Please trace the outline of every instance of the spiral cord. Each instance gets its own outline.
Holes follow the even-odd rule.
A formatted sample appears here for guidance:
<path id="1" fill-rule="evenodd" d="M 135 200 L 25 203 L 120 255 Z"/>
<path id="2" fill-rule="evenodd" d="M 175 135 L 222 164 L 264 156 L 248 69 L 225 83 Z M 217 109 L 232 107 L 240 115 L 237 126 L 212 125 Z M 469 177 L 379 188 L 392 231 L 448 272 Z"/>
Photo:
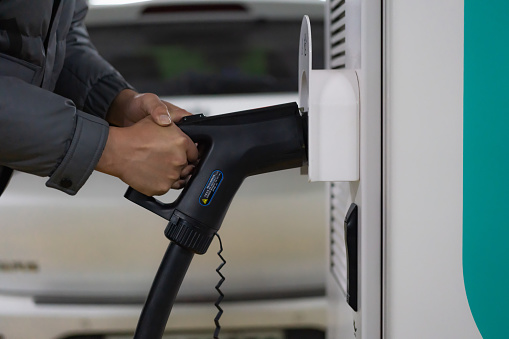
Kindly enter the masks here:
<path id="1" fill-rule="evenodd" d="M 221 327 L 219 321 L 223 313 L 223 309 L 219 306 L 224 297 L 224 295 L 220 288 L 225 280 L 224 275 L 220 271 L 226 263 L 226 261 L 221 254 L 223 250 L 222 242 L 220 237 L 217 232 L 216 235 L 219 241 L 220 250 L 217 253 L 222 262 L 216 269 L 216 271 L 221 278 L 214 288 L 219 292 L 219 296 L 214 304 L 218 310 L 218 312 L 214 320 L 216 327 L 214 334 L 214 339 L 219 339 L 219 334 Z"/>

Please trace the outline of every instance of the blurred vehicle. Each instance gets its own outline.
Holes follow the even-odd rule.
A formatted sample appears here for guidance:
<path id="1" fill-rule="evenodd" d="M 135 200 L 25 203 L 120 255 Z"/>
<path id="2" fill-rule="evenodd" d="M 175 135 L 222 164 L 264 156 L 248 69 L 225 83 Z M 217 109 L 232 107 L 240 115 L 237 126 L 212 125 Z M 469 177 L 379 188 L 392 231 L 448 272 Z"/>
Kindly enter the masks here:
<path id="1" fill-rule="evenodd" d="M 127 186 L 117 179 L 95 172 L 76 197 L 70 197 L 44 186 L 46 179 L 16 172 L 0 200 L 0 339 L 35 338 L 124 338 L 132 335 L 142 305 L 168 242 L 163 233 L 166 221 L 122 198 Z M 116 67 L 139 92 L 152 92 L 191 112 L 211 115 L 297 101 L 298 73 L 298 45 L 302 15 L 309 15 L 313 24 L 314 69 L 323 68 L 323 1 L 307 0 L 195 1 L 140 1 L 125 5 L 101 5 L 91 1 L 87 25 L 92 40 L 101 54 Z M 241 338 L 241 328 L 252 334 L 250 338 L 290 338 L 289 329 L 319 329 L 325 327 L 323 294 L 326 265 L 325 240 L 325 185 L 311 182 L 296 169 L 248 178 L 237 194 L 220 231 L 227 263 L 221 272 L 227 277 L 222 289 L 225 294 L 223 325 L 227 336 L 228 328 L 236 328 L 238 335 L 230 338 Z M 214 240 L 207 254 L 195 258 L 183 284 L 169 324 L 174 331 L 184 331 L 167 338 L 187 338 L 186 332 L 212 329 L 216 310 L 213 304 L 218 295 L 214 287 L 219 279 L 215 269 L 221 262 L 215 253 L 220 247 Z M 173 202 L 180 192 L 172 191 L 161 199 Z"/>
<path id="2" fill-rule="evenodd" d="M 298 45 L 302 15 L 306 14 L 311 16 L 314 48 L 313 69 L 322 69 L 324 62 L 323 1 L 318 0 L 256 1 L 195 1 L 161 1 L 143 5 L 119 7 L 115 6 L 92 7 L 87 18 L 87 26 L 93 43 L 104 57 L 117 68 L 139 92 L 152 92 L 178 103 L 193 113 L 216 114 L 297 100 L 296 93 L 298 89 Z"/>

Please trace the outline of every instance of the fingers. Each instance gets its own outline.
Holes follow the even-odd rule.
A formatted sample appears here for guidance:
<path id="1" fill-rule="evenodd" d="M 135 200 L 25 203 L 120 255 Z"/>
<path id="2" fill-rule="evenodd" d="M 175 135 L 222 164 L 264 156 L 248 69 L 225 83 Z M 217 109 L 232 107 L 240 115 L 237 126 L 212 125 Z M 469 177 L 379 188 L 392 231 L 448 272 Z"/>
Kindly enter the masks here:
<path id="1" fill-rule="evenodd" d="M 187 165 L 181 172 L 181 176 L 180 180 L 175 181 L 172 186 L 171 188 L 174 189 L 182 189 L 186 185 L 190 178 L 196 166 L 192 165 Z"/>
<path id="2" fill-rule="evenodd" d="M 190 177 L 194 170 L 196 164 L 197 164 L 199 157 L 199 152 L 196 145 L 192 142 L 187 144 L 186 152 L 187 160 L 187 165 L 183 166 L 183 168 L 180 173 L 180 179 L 174 182 L 171 187 L 173 189 L 179 189 L 184 188 L 188 181 L 189 181 Z"/>
<path id="3" fill-rule="evenodd" d="M 200 156 L 200 153 L 198 149 L 196 144 L 190 139 L 191 143 L 190 145 L 189 143 L 186 149 L 186 153 L 189 164 L 197 165 L 196 164 Z"/>
<path id="4" fill-rule="evenodd" d="M 162 102 L 164 103 L 167 108 L 171 116 L 172 121 L 176 122 L 177 123 L 185 116 L 193 115 L 191 113 L 183 109 L 168 102 L 163 100 Z"/>
<path id="5" fill-rule="evenodd" d="M 119 93 L 110 106 L 107 113 L 106 120 L 115 126 L 124 127 L 131 126 L 143 119 L 147 116 L 151 116 L 154 122 L 163 127 L 171 125 L 172 121 L 179 122 L 183 117 L 192 114 L 187 111 L 166 101 L 161 100 L 156 94 L 150 93 L 145 93 L 139 94 L 132 90 L 126 89 Z"/>
<path id="6" fill-rule="evenodd" d="M 162 126 L 167 126 L 172 122 L 178 122 L 185 116 L 191 115 L 191 113 L 169 102 L 160 99 L 157 95 L 150 93 L 146 93 L 144 94 L 140 94 L 136 97 L 140 102 L 140 107 L 147 115 L 151 115 L 155 122 Z"/>

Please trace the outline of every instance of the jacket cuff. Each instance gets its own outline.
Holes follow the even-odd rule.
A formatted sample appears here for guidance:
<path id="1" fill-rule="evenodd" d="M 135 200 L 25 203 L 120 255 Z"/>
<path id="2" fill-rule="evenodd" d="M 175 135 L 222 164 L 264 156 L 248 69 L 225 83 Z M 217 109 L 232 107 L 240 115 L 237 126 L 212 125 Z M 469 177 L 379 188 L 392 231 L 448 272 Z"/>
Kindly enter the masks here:
<path id="1" fill-rule="evenodd" d="M 78 111 L 77 116 L 75 133 L 68 150 L 62 161 L 46 182 L 46 186 L 60 190 L 74 196 L 83 185 L 94 170 L 102 154 L 108 137 L 109 129 L 108 123 L 101 119 L 85 113 Z"/>

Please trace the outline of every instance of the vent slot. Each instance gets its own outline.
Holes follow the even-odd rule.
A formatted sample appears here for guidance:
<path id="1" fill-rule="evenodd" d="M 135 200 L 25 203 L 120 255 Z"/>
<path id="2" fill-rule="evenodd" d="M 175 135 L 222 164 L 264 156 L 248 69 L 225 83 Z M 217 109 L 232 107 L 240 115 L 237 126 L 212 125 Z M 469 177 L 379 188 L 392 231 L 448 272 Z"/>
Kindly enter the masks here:
<path id="1" fill-rule="evenodd" d="M 335 0 L 331 2 L 331 12 L 333 12 L 337 10 L 345 4 L 345 0 Z"/>
<path id="2" fill-rule="evenodd" d="M 346 0 L 334 0 L 330 2 L 330 42 L 330 67 L 333 69 L 340 69 L 346 67 Z"/>
<path id="3" fill-rule="evenodd" d="M 346 247 L 344 229 L 344 219 L 347 212 L 346 208 L 349 206 L 348 199 L 349 193 L 348 184 L 331 183 L 330 188 L 330 270 L 334 278 L 345 295 L 347 292 L 347 262 Z"/>

